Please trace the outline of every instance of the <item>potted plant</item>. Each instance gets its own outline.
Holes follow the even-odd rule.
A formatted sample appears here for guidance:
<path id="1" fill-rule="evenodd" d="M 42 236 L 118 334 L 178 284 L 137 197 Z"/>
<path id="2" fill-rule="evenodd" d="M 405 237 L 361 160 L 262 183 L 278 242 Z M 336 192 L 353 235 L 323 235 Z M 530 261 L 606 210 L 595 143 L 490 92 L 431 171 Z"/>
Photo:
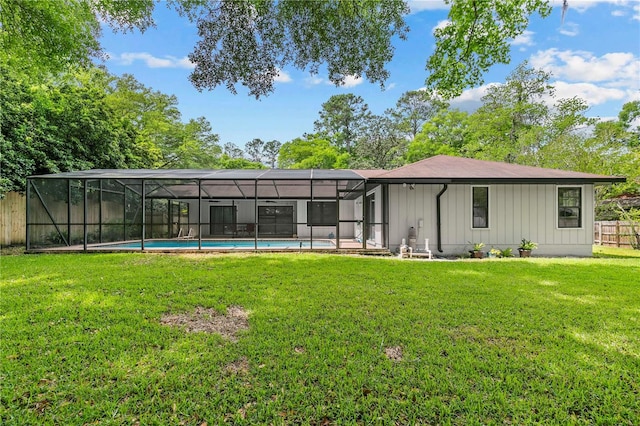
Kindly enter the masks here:
<path id="1" fill-rule="evenodd" d="M 481 242 L 477 243 L 470 243 L 474 247 L 470 251 L 471 257 L 474 258 L 480 258 L 480 259 L 484 257 L 484 253 L 482 249 L 485 245 Z"/>
<path id="2" fill-rule="evenodd" d="M 510 248 L 505 248 L 505 249 L 501 251 L 501 257 L 507 258 L 512 257 L 513 257 L 513 252 L 512 248 L 508 247 Z"/>
<path id="3" fill-rule="evenodd" d="M 518 251 L 520 255 L 520 257 L 530 257 L 531 255 L 532 250 L 536 249 L 537 247 L 537 243 L 531 241 L 524 238 L 523 238 L 518 249 Z"/>
<path id="4" fill-rule="evenodd" d="M 491 258 L 501 258 L 503 254 L 502 255 L 502 250 L 492 247 L 490 251 L 488 253 L 488 257 Z"/>

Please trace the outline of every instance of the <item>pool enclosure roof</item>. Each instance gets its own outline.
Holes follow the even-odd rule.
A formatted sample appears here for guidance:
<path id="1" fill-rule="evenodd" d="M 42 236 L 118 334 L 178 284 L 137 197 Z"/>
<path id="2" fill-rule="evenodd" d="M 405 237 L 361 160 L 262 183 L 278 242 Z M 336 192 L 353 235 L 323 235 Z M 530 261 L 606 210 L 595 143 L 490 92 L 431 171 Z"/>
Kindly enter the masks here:
<path id="1" fill-rule="evenodd" d="M 31 176 L 31 178 L 89 179 L 118 179 L 185 180 L 250 180 L 254 181 L 273 180 L 364 180 L 363 176 L 352 170 L 335 169 L 213 169 L 92 169 L 94 170 L 66 172 L 51 174 Z"/>
<path id="2" fill-rule="evenodd" d="M 255 198 L 268 199 L 335 199 L 339 197 L 345 199 L 353 199 L 361 195 L 366 179 L 356 172 L 349 170 L 332 170 L 318 169 L 298 170 L 268 169 L 158 169 L 154 170 L 144 169 L 94 169 L 96 170 L 79 171 L 33 176 L 29 179 L 84 181 L 90 182 L 107 181 L 114 181 L 121 186 L 125 186 L 138 193 L 144 192 L 146 198 L 185 199 L 251 199 Z M 141 190 L 144 181 L 144 191 Z"/>

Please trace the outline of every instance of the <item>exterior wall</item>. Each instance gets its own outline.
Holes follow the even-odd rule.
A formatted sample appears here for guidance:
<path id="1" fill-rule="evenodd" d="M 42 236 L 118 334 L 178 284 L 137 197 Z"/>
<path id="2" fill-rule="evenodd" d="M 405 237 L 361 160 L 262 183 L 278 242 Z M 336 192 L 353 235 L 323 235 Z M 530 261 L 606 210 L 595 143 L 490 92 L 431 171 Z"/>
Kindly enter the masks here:
<path id="1" fill-rule="evenodd" d="M 218 206 L 228 206 L 235 205 L 237 208 L 237 223 L 255 223 L 255 204 L 254 200 L 226 200 L 213 204 L 203 198 L 201 210 L 202 232 L 203 236 L 209 236 L 210 211 L 209 207 L 213 205 Z M 267 202 L 267 200 L 259 200 L 258 206 L 273 206 L 277 205 L 294 207 L 294 215 L 295 219 L 298 223 L 297 228 L 297 238 L 310 238 L 311 228 L 306 225 L 307 219 L 307 200 L 268 200 L 276 203 Z M 355 202 L 350 200 L 342 200 L 340 203 L 340 220 L 354 220 L 354 210 Z M 198 200 L 189 200 L 190 204 L 190 216 L 189 220 L 192 225 L 194 236 L 198 234 Z M 336 226 L 313 226 L 313 238 L 328 238 L 331 233 L 336 234 Z M 342 223 L 340 226 L 340 238 L 355 238 L 353 223 Z"/>
<path id="2" fill-rule="evenodd" d="M 383 220 L 383 211 L 384 207 L 383 202 L 382 186 L 378 186 L 372 190 L 367 191 L 367 196 L 374 195 L 375 203 L 374 218 L 377 225 L 373 226 L 373 232 L 368 235 L 367 243 L 370 245 L 374 245 L 377 247 L 383 247 L 384 243 L 383 234 L 384 229 L 382 224 Z M 359 197 L 355 200 L 354 209 L 354 217 L 361 222 L 355 223 L 353 225 L 353 231 L 357 239 L 360 241 L 363 235 L 362 225 L 364 222 L 363 213 L 363 197 Z"/>
<path id="3" fill-rule="evenodd" d="M 375 206 L 374 214 L 375 222 L 377 223 L 373 228 L 373 232 L 368 235 L 368 240 L 369 244 L 373 244 L 377 247 L 383 247 L 383 227 L 381 224 L 383 221 L 383 209 L 384 207 L 383 202 L 382 187 L 378 186 L 373 190 L 367 192 L 367 196 L 374 195 L 375 199 L 374 208 Z"/>
<path id="4" fill-rule="evenodd" d="M 307 219 L 307 200 L 298 200 L 295 210 L 296 219 L 299 224 L 297 226 L 297 236 L 300 238 L 309 238 L 311 235 L 311 228 L 306 225 Z M 349 201 L 341 200 L 339 206 L 339 216 L 340 220 L 354 220 L 354 201 Z M 313 226 L 313 238 L 329 238 L 329 234 L 336 234 L 336 226 Z M 354 229 L 351 223 L 340 223 L 340 238 L 354 238 Z"/>
<path id="5" fill-rule="evenodd" d="M 450 185 L 441 198 L 442 247 L 444 255 L 465 254 L 470 248 L 470 242 L 484 242 L 488 251 L 493 246 L 501 249 L 511 247 L 515 252 L 522 238 L 538 242 L 538 248 L 533 254 L 553 256 L 588 256 L 592 255 L 594 210 L 594 194 L 593 185 L 567 185 L 582 187 L 582 228 L 558 229 L 557 224 L 557 185 L 529 184 L 507 184 L 503 185 L 478 185 L 489 186 L 489 229 L 472 229 L 472 206 L 471 185 Z M 418 248 L 424 248 L 424 239 L 429 237 L 431 249 L 437 254 L 436 197 L 443 185 L 416 185 L 414 190 L 400 185 L 389 185 L 390 249 L 395 250 L 403 238 L 407 238 L 409 227 L 414 226 L 418 233 Z M 421 219 L 424 227 L 418 227 Z"/>

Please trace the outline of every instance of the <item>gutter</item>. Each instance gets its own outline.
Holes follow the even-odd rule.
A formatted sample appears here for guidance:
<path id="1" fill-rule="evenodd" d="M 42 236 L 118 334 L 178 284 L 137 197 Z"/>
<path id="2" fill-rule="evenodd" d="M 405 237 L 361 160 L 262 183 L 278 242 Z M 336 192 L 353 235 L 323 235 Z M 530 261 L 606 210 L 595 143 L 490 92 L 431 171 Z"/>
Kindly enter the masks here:
<path id="1" fill-rule="evenodd" d="M 441 196 L 445 193 L 448 188 L 448 184 L 445 183 L 441 191 L 437 194 L 436 199 L 436 204 L 437 226 L 437 250 L 441 253 L 443 252 L 442 248 L 441 227 Z"/>

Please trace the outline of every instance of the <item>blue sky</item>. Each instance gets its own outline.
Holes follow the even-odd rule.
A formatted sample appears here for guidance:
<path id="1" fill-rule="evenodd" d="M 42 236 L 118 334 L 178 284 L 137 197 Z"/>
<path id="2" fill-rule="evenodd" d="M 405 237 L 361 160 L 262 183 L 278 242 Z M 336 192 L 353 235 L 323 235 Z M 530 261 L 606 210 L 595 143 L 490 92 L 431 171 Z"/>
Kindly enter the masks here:
<path id="1" fill-rule="evenodd" d="M 187 59 L 198 39 L 196 26 L 159 3 L 153 16 L 157 26 L 143 33 L 114 33 L 106 27 L 101 42 L 109 58 L 103 63 L 115 75 L 130 73 L 147 86 L 165 93 L 177 95 L 183 120 L 203 116 L 209 120 L 215 133 L 219 134 L 221 143 L 231 142 L 241 146 L 254 138 L 284 142 L 312 131 L 322 104 L 335 94 L 353 93 L 362 97 L 374 113 L 380 114 L 392 107 L 403 92 L 423 88 L 426 77 L 425 64 L 434 47 L 433 28 L 446 22 L 447 10 L 443 1 L 435 0 L 409 1 L 413 12 L 406 19 L 411 30 L 406 41 L 397 40 L 394 59 L 387 67 L 391 74 L 383 89 L 362 79 L 349 78 L 345 86 L 337 87 L 330 85 L 322 71 L 316 76 L 296 69 L 284 69 L 274 93 L 259 100 L 249 96 L 243 86 L 237 87 L 238 95 L 233 95 L 223 86 L 211 91 L 198 92 L 187 79 L 193 66 Z M 558 98 L 580 96 L 590 104 L 589 117 L 615 117 L 624 103 L 640 99 L 640 0 L 571 0 L 563 23 L 561 19 L 561 0 L 552 0 L 553 12 L 546 20 L 534 15 L 525 34 L 512 42 L 512 64 L 494 66 L 485 76 L 485 85 L 465 91 L 452 105 L 469 112 L 478 106 L 487 84 L 504 82 L 507 75 L 522 61 L 529 60 L 531 66 L 552 72 Z"/>

